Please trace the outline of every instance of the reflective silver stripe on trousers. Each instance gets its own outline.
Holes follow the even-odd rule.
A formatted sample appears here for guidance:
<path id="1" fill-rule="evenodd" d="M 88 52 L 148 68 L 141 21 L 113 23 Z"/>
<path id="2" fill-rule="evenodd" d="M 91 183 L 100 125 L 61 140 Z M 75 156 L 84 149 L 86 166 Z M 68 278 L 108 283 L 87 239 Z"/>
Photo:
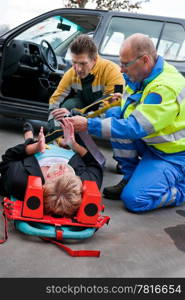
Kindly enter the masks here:
<path id="1" fill-rule="evenodd" d="M 180 103 L 184 100 L 185 100 L 185 86 L 181 91 L 177 97 L 177 101 Z"/>
<path id="2" fill-rule="evenodd" d="M 153 126 L 148 120 L 140 111 L 136 110 L 134 110 L 131 115 L 133 115 L 138 122 L 144 129 L 148 134 L 148 135 L 154 133 L 155 131 L 154 127 Z"/>
<path id="3" fill-rule="evenodd" d="M 157 144 L 169 142 L 174 142 L 183 138 L 185 138 L 185 129 L 182 129 L 182 130 L 172 133 L 168 135 L 158 136 L 159 137 L 146 138 L 142 138 L 142 140 L 143 140 L 148 144 Z"/>
<path id="4" fill-rule="evenodd" d="M 112 118 L 111 117 L 109 118 L 103 119 L 101 123 L 102 125 L 101 132 L 102 130 L 101 134 L 102 132 L 102 137 L 106 139 L 110 139 L 111 137 L 111 122 Z"/>
<path id="5" fill-rule="evenodd" d="M 165 205 L 165 206 L 169 206 L 170 205 L 174 202 L 175 202 L 177 192 L 177 188 L 173 187 L 172 189 L 171 187 L 171 198 Z M 168 192 L 162 197 L 161 201 L 157 207 L 158 208 L 164 206 L 164 202 L 165 203 L 168 196 Z"/>
<path id="6" fill-rule="evenodd" d="M 113 150 L 114 154 L 114 156 L 124 158 L 134 158 L 138 156 L 138 152 L 136 150 L 132 150 L 118 149 L 114 148 Z"/>

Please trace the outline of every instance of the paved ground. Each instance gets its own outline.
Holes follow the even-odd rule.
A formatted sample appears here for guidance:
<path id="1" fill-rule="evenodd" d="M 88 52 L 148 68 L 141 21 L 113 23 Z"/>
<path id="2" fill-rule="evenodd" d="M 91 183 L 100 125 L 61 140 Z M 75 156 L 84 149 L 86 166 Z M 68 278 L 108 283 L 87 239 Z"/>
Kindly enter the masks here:
<path id="1" fill-rule="evenodd" d="M 154 277 L 185 277 L 185 206 L 174 208 L 166 208 L 143 214 L 134 214 L 129 212 L 125 209 L 120 201 L 113 201 L 104 199 L 105 210 L 104 214 L 111 217 L 109 225 L 98 230 L 92 238 L 76 243 L 68 241 L 68 245 L 75 249 L 96 249 L 101 250 L 101 254 L 100 258 L 74 258 L 69 256 L 56 246 L 46 243 L 35 237 L 31 237 L 18 232 L 14 228 L 12 224 L 9 228 L 9 240 L 4 244 L 0 245 L 0 277 L 10 278 L 11 277 L 68 277 L 72 278 L 101 277 L 105 278 L 112 277 L 130 278 L 135 277 L 143 278 Z M 22 135 L 21 131 L 22 121 L 12 120 L 1 118 L 0 123 L 0 155 L 4 152 L 7 147 L 13 145 L 22 141 Z M 111 150 L 108 144 L 103 142 L 97 141 L 107 158 L 103 187 L 112 184 L 116 183 L 121 179 L 120 175 L 115 173 L 115 164 L 112 159 Z M 3 234 L 2 220 L 0 217 L 0 239 Z M 37 129 L 39 124 L 35 123 Z"/>

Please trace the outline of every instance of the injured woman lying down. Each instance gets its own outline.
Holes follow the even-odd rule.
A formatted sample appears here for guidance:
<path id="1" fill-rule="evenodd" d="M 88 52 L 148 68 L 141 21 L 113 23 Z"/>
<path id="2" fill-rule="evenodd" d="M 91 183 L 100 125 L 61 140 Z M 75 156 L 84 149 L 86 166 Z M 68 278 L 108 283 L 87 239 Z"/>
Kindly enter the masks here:
<path id="1" fill-rule="evenodd" d="M 29 122 L 25 123 L 23 129 L 25 142 L 10 148 L 2 156 L 2 160 L 0 163 L 0 195 L 9 197 L 12 196 L 20 200 L 24 200 L 27 183 L 29 175 L 41 177 L 43 186 L 44 208 L 45 214 L 56 215 L 64 217 L 71 217 L 75 215 L 80 206 L 82 198 L 82 182 L 85 180 L 95 181 L 100 189 L 102 183 L 103 175 L 102 167 L 81 142 L 76 140 L 73 126 L 69 119 L 63 119 L 61 126 L 63 130 L 63 137 L 60 141 L 60 145 L 51 144 L 45 145 L 45 138 L 42 126 L 35 142 L 33 128 Z"/>

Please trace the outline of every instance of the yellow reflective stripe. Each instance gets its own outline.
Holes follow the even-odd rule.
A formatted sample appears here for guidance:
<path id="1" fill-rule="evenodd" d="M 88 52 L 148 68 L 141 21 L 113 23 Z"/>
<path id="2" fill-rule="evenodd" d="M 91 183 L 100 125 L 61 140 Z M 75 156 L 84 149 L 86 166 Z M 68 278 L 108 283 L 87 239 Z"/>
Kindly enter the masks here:
<path id="1" fill-rule="evenodd" d="M 155 130 L 151 122 L 149 122 L 149 121 L 140 111 L 136 110 L 134 110 L 131 115 L 133 115 L 138 122 L 143 128 L 146 131 L 148 135 L 154 133 L 155 131 Z"/>
<path id="2" fill-rule="evenodd" d="M 132 150 L 118 149 L 114 148 L 114 156 L 120 157 L 123 158 L 134 158 L 138 156 L 138 152 L 136 150 Z"/>
<path id="3" fill-rule="evenodd" d="M 126 91 L 130 94 L 134 93 L 134 90 L 129 87 L 129 85 L 126 86 Z"/>
<path id="4" fill-rule="evenodd" d="M 185 129 L 182 129 L 182 130 L 172 133 L 168 135 L 158 136 L 150 138 L 141 138 L 148 144 L 157 144 L 170 142 L 174 142 L 179 140 L 183 138 L 185 138 Z"/>
<path id="5" fill-rule="evenodd" d="M 185 86 L 181 91 L 177 97 L 177 101 L 180 103 L 184 100 L 185 100 Z"/>
<path id="6" fill-rule="evenodd" d="M 101 131 L 102 135 L 102 137 L 106 139 L 110 139 L 111 135 L 111 122 L 112 118 L 111 117 L 109 118 L 103 119 L 101 123 L 102 125 Z"/>

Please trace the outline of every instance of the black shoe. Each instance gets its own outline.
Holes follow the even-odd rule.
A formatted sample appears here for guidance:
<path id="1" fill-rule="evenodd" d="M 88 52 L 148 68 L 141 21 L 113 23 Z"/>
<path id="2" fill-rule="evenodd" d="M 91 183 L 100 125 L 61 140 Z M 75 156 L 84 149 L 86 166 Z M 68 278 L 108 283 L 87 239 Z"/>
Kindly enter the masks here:
<path id="1" fill-rule="evenodd" d="M 116 172 L 119 174 L 123 174 L 122 170 L 121 169 L 121 165 L 120 167 L 119 163 L 117 163 L 116 168 Z"/>
<path id="2" fill-rule="evenodd" d="M 28 122 L 25 122 L 23 125 L 23 133 L 28 132 L 26 131 L 31 131 L 33 134 L 34 136 L 34 130 L 32 124 Z"/>
<path id="3" fill-rule="evenodd" d="M 120 196 L 123 189 L 128 182 L 128 181 L 123 178 L 118 184 L 113 186 L 107 187 L 104 188 L 103 193 L 105 197 L 105 198 L 115 200 L 120 200 Z"/>

